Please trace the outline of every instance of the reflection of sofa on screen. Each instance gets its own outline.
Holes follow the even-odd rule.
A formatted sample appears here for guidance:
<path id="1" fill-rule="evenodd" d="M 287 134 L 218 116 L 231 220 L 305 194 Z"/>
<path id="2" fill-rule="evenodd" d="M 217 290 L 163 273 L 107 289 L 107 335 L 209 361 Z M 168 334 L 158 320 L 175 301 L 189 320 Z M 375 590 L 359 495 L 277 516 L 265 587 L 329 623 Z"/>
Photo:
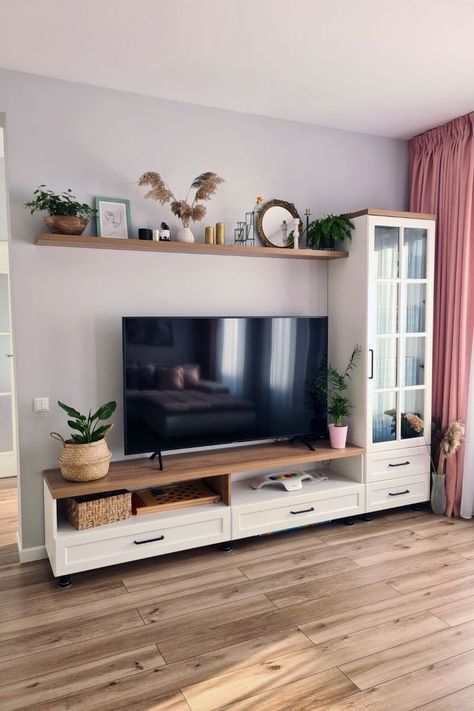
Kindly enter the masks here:
<path id="1" fill-rule="evenodd" d="M 198 365 L 168 366 L 161 366 L 154 364 L 132 364 L 126 366 L 126 394 L 128 421 L 136 425 L 145 425 L 158 434 L 160 439 L 167 440 L 173 438 L 223 434 L 228 433 L 237 434 L 255 430 L 255 413 L 253 403 L 230 394 L 227 387 L 219 383 L 201 379 Z"/>

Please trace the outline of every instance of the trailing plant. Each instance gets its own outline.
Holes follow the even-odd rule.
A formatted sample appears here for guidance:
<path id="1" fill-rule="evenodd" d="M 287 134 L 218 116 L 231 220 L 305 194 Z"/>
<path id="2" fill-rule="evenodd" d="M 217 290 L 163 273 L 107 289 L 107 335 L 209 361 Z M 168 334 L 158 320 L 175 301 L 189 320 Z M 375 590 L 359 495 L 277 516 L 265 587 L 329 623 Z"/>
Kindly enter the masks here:
<path id="1" fill-rule="evenodd" d="M 78 203 L 70 188 L 66 191 L 59 194 L 55 193 L 42 184 L 33 192 L 33 199 L 23 205 L 28 209 L 32 215 L 35 211 L 46 212 L 51 216 L 74 216 L 84 218 L 88 218 L 96 214 L 96 210 L 85 203 Z"/>
<path id="2" fill-rule="evenodd" d="M 72 441 L 77 444 L 85 444 L 99 441 L 104 438 L 113 425 L 111 424 L 105 425 L 99 424 L 111 417 L 116 408 L 116 401 L 111 401 L 103 405 L 93 414 L 89 411 L 87 416 L 82 414 L 72 407 L 58 401 L 58 405 L 64 410 L 71 419 L 68 420 L 68 426 L 73 430 L 79 434 L 73 433 L 71 436 Z"/>
<path id="3" fill-rule="evenodd" d="M 350 242 L 352 237 L 351 233 L 354 228 L 353 223 L 344 215 L 334 215 L 330 214 L 325 217 L 314 221 L 309 224 L 307 231 L 307 243 L 311 245 L 315 248 L 324 249 L 334 249 L 337 242 L 344 242 L 347 238 Z"/>
<path id="4" fill-rule="evenodd" d="M 328 413 L 334 420 L 336 426 L 342 426 L 342 422 L 344 418 L 348 417 L 353 406 L 347 394 L 347 390 L 351 377 L 352 372 L 357 366 L 361 353 L 360 347 L 356 345 L 353 350 L 348 363 L 344 371 L 340 372 L 332 365 L 323 364 L 314 378 L 310 381 L 308 389 L 309 394 L 315 399 L 319 398 L 323 395 L 327 400 L 327 409 Z"/>
<path id="5" fill-rule="evenodd" d="M 206 215 L 206 206 L 201 203 L 210 200 L 215 193 L 218 186 L 225 181 L 215 173 L 211 172 L 206 172 L 197 176 L 192 183 L 184 200 L 178 200 L 168 185 L 157 172 L 148 171 L 139 178 L 139 186 L 147 185 L 152 188 L 145 194 L 145 198 L 154 200 L 158 202 L 162 205 L 169 203 L 172 211 L 182 222 L 184 227 L 188 227 L 190 222 L 200 221 Z M 190 201 L 190 196 L 193 190 L 195 191 L 193 199 Z"/>

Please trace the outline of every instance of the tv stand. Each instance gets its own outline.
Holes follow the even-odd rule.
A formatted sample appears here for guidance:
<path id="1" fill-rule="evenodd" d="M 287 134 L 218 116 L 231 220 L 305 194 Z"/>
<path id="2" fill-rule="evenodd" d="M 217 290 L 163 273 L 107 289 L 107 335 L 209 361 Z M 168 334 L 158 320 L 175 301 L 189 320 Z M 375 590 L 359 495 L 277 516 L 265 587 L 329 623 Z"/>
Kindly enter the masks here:
<path id="1" fill-rule="evenodd" d="M 301 442 L 302 443 L 311 451 L 316 451 L 315 447 L 303 436 L 299 435 L 297 435 L 290 438 L 289 442 L 292 444 L 297 441 Z"/>
<path id="2" fill-rule="evenodd" d="M 151 454 L 150 459 L 152 462 L 157 456 L 158 458 L 159 466 L 159 470 L 162 471 L 164 470 L 163 464 L 163 460 L 161 450 L 156 451 Z"/>
<path id="3" fill-rule="evenodd" d="M 210 545 L 220 545 L 223 552 L 230 552 L 233 540 L 297 528 L 336 519 L 345 519 L 366 513 L 363 462 L 364 449 L 349 444 L 344 450 L 331 449 L 328 442 L 318 440 L 316 452 L 302 442 L 291 444 L 287 441 L 179 454 L 163 454 L 158 450 L 151 457 L 113 462 L 107 475 L 100 479 L 87 482 L 73 482 L 65 480 L 57 468 L 44 473 L 45 542 L 53 573 L 61 587 L 69 586 L 71 575 L 83 571 Z M 83 530 L 77 530 L 69 523 L 65 514 L 65 498 L 124 490 L 131 492 L 190 480 L 203 480 L 209 489 L 220 496 L 220 503 L 191 506 L 150 513 Z M 278 471 L 313 467 L 331 460 L 331 467 L 325 467 L 326 479 L 293 492 L 269 487 L 256 491 L 249 484 L 257 471 Z M 152 461 L 156 458 L 167 466 L 160 471 Z"/>

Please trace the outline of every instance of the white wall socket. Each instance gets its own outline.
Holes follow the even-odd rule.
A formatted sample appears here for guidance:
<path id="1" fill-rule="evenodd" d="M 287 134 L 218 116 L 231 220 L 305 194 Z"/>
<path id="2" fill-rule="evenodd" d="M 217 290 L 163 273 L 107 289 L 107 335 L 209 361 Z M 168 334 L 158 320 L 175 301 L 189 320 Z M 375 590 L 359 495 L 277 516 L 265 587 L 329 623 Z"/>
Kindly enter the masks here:
<path id="1" fill-rule="evenodd" d="M 49 397 L 35 397 L 33 401 L 33 412 L 49 412 L 50 409 L 49 404 Z"/>

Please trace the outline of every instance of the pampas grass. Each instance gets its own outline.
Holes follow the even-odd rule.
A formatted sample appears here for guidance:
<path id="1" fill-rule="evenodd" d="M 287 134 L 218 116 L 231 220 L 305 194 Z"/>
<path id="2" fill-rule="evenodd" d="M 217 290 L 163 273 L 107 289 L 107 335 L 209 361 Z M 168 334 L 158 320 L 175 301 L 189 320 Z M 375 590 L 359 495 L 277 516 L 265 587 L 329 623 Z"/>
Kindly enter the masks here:
<path id="1" fill-rule="evenodd" d="M 140 186 L 146 185 L 152 188 L 145 195 L 145 199 L 152 199 L 163 205 L 170 202 L 171 211 L 181 220 L 184 227 L 188 227 L 190 221 L 196 222 L 202 220 L 206 213 L 206 207 L 201 202 L 210 200 L 215 193 L 219 185 L 225 181 L 215 173 L 211 172 L 205 172 L 197 176 L 193 181 L 189 189 L 185 200 L 178 200 L 168 185 L 157 172 L 149 171 L 143 174 L 138 181 Z M 190 202 L 189 197 L 192 190 L 195 190 L 194 199 Z"/>
<path id="2" fill-rule="evenodd" d="M 463 422 L 459 421 L 454 421 L 448 426 L 441 439 L 439 447 L 439 453 L 437 470 L 437 474 L 443 474 L 446 460 L 453 456 L 458 451 L 460 447 L 465 441 L 465 427 Z"/>

